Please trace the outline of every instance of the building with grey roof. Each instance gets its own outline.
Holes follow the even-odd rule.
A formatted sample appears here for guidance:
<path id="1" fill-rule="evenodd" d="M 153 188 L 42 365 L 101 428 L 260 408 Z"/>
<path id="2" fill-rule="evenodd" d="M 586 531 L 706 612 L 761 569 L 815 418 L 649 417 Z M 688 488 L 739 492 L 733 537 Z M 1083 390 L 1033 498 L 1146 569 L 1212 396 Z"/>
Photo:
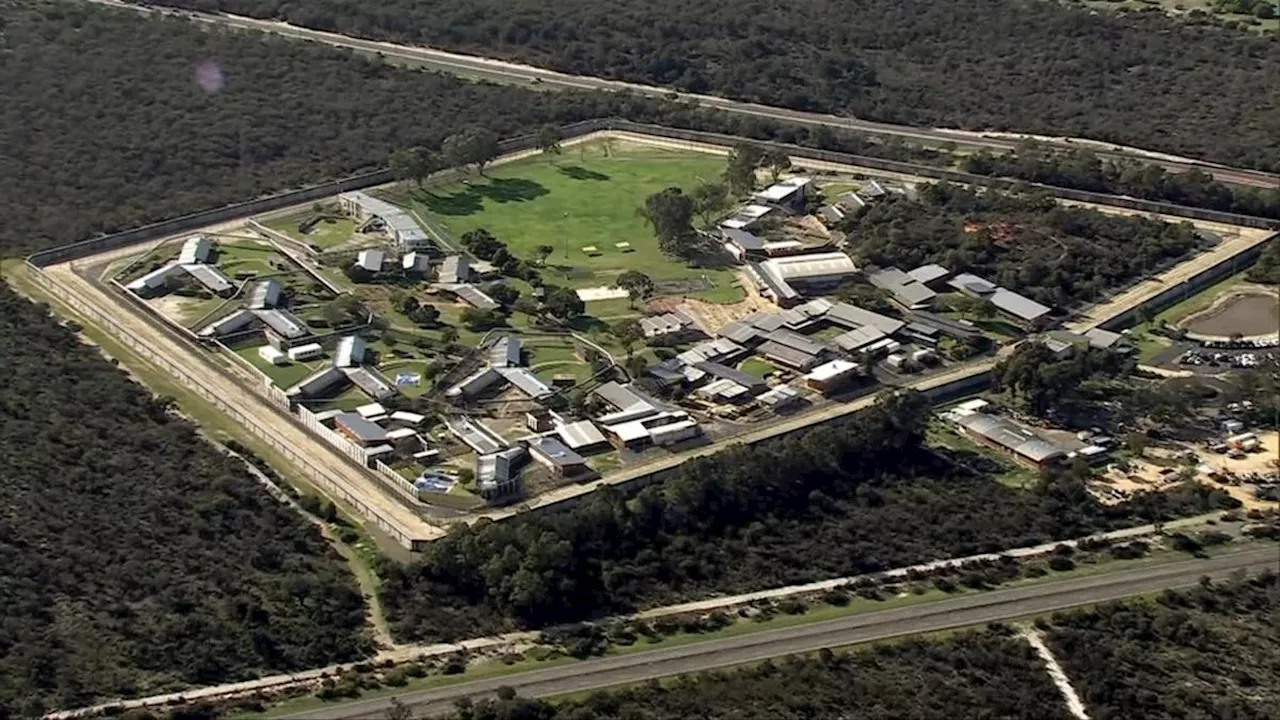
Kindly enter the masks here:
<path id="1" fill-rule="evenodd" d="M 772 297 L 778 304 L 786 306 L 794 304 L 805 292 L 834 285 L 858 273 L 858 269 L 851 257 L 841 252 L 825 252 L 779 257 L 748 265 L 748 272 L 760 287 L 762 292 Z"/>
<path id="2" fill-rule="evenodd" d="M 372 370 L 366 367 L 351 367 L 342 369 L 351 382 L 361 389 L 365 394 L 376 400 L 381 400 L 397 394 L 395 388 L 388 382 L 379 376 Z"/>
<path id="3" fill-rule="evenodd" d="M 830 349 L 827 345 L 788 329 L 783 328 L 772 332 L 765 336 L 767 340 L 801 351 L 808 355 L 818 356 Z"/>
<path id="4" fill-rule="evenodd" d="M 489 364 L 495 368 L 502 368 L 519 366 L 523 364 L 522 354 L 523 344 L 521 339 L 513 335 L 503 335 L 498 337 L 488 349 Z"/>
<path id="5" fill-rule="evenodd" d="M 744 260 L 748 257 L 762 255 L 765 247 L 765 240 L 746 230 L 726 227 L 720 229 L 725 247 L 738 261 Z"/>
<path id="6" fill-rule="evenodd" d="M 424 252 L 412 251 L 404 254 L 401 260 L 403 270 L 410 273 L 424 274 L 429 270 L 430 264 L 430 256 Z"/>
<path id="7" fill-rule="evenodd" d="M 901 320 L 883 315 L 860 307 L 841 302 L 833 304 L 823 317 L 834 324 L 853 329 L 869 325 L 876 328 L 887 335 L 891 335 L 899 331 L 906 324 Z"/>
<path id="8" fill-rule="evenodd" d="M 521 367 L 504 367 L 496 370 L 503 379 L 525 395 L 536 400 L 544 399 L 554 394 L 553 390 L 527 368 Z"/>
<path id="9" fill-rule="evenodd" d="M 595 424 L 589 420 L 581 420 L 576 422 L 559 425 L 555 431 L 565 445 L 578 452 L 588 451 L 608 445 L 608 440 Z"/>
<path id="10" fill-rule="evenodd" d="M 960 273 L 945 283 L 953 289 L 970 296 L 984 299 L 996 291 L 997 285 L 981 277 L 968 273 Z"/>
<path id="11" fill-rule="evenodd" d="M 308 336 L 310 332 L 305 323 L 288 311 L 280 309 L 269 309 L 265 310 L 255 311 L 257 316 L 267 327 L 270 331 L 285 339 L 293 340 Z"/>
<path id="12" fill-rule="evenodd" d="M 919 311 L 907 314 L 908 320 L 913 323 L 927 325 L 938 329 L 943 334 L 958 340 L 972 341 L 982 337 L 982 333 L 970 323 L 966 323 L 933 313 Z"/>
<path id="13" fill-rule="evenodd" d="M 775 206 L 793 212 L 798 212 L 803 210 L 809 189 L 813 187 L 812 178 L 798 176 L 782 180 L 754 194 L 755 202 L 765 205 Z"/>
<path id="14" fill-rule="evenodd" d="M 1038 468 L 1043 468 L 1056 461 L 1065 457 L 1067 453 L 1064 448 L 1041 437 L 1030 430 L 1000 416 L 982 413 L 976 413 L 956 418 L 956 423 L 966 435 L 985 445 L 1005 452 L 1020 462 Z"/>
<path id="15" fill-rule="evenodd" d="M 149 272 L 127 284 L 126 288 L 138 294 L 153 292 L 166 286 L 169 280 L 186 272 L 183 266 L 177 263 L 173 262 Z"/>
<path id="16" fill-rule="evenodd" d="M 816 356 L 788 346 L 769 340 L 758 347 L 755 352 L 771 361 L 799 371 L 806 372 L 820 363 L 820 359 Z"/>
<path id="17" fill-rule="evenodd" d="M 761 405 L 774 411 L 780 411 L 797 404 L 802 399 L 799 391 L 788 385 L 779 385 L 762 394 L 755 399 Z"/>
<path id="18" fill-rule="evenodd" d="M 652 405 L 648 400 L 637 393 L 628 385 L 622 385 L 613 380 L 602 384 L 593 391 L 593 395 L 603 400 L 617 410 L 625 410 L 644 405 Z"/>
<path id="19" fill-rule="evenodd" d="M 324 367 L 298 383 L 288 390 L 288 395 L 306 398 L 312 398 L 323 394 L 341 384 L 348 382 L 347 376 L 341 369 L 334 367 Z"/>
<path id="20" fill-rule="evenodd" d="M 476 467 L 476 484 L 478 493 L 486 500 L 493 500 L 514 494 L 518 490 L 519 469 L 528 456 L 524 447 L 515 446 L 478 457 Z"/>
<path id="21" fill-rule="evenodd" d="M 856 354 L 872 344 L 881 340 L 886 337 L 885 333 L 874 326 L 866 325 L 846 332 L 831 339 L 834 345 L 848 353 Z"/>
<path id="22" fill-rule="evenodd" d="M 462 379 L 446 391 L 446 396 L 450 398 L 474 398 L 504 379 L 494 367 L 485 366 Z"/>
<path id="23" fill-rule="evenodd" d="M 338 201 L 344 211 L 360 222 L 376 219 L 382 222 L 387 234 L 404 250 L 415 250 L 424 249 L 430 245 L 430 239 L 424 230 L 419 226 L 410 213 L 395 205 L 360 191 L 339 194 Z"/>
<path id="24" fill-rule="evenodd" d="M 338 431 L 362 445 L 371 445 L 385 443 L 388 438 L 386 430 L 377 424 L 366 419 L 357 413 L 343 412 L 334 417 L 335 426 Z"/>
<path id="25" fill-rule="evenodd" d="M 701 361 L 708 360 L 722 362 L 745 354 L 747 349 L 724 337 L 720 337 L 698 343 L 675 357 L 685 364 L 692 366 Z"/>
<path id="26" fill-rule="evenodd" d="M 1103 349 L 1111 349 L 1122 342 L 1124 335 L 1100 328 L 1093 328 L 1085 332 L 1084 335 L 1089 340 L 1089 344 L 1093 347 Z"/>
<path id="27" fill-rule="evenodd" d="M 1050 308 L 1031 299 L 999 286 L 987 299 L 1000 311 L 1024 323 L 1034 323 L 1048 316 L 1052 312 Z"/>
<path id="28" fill-rule="evenodd" d="M 460 284 L 469 283 L 473 274 L 469 261 L 464 255 L 448 255 L 441 263 L 436 282 L 443 284 Z"/>
<path id="29" fill-rule="evenodd" d="M 189 238 L 183 242 L 179 255 L 178 263 L 184 265 L 207 263 L 211 255 L 214 245 L 213 239 L 206 235 L 198 235 Z"/>
<path id="30" fill-rule="evenodd" d="M 718 379 L 729 380 L 751 391 L 762 390 L 766 385 L 763 379 L 729 366 L 714 362 L 704 361 L 694 366 L 699 370 Z"/>
<path id="31" fill-rule="evenodd" d="M 218 295 L 228 295 L 236 286 L 221 272 L 215 267 L 209 265 L 193 264 L 182 266 L 193 278 L 213 294 Z"/>
<path id="32" fill-rule="evenodd" d="M 907 273 L 914 280 L 927 286 L 931 286 L 944 280 L 950 276 L 950 271 L 946 268 L 937 264 L 927 264 L 916 268 Z"/>
<path id="33" fill-rule="evenodd" d="M 220 337 L 246 328 L 257 319 L 255 314 L 248 310 L 240 309 L 220 319 L 209 323 L 197 333 L 203 337 Z"/>
<path id="34" fill-rule="evenodd" d="M 692 318 L 682 311 L 677 310 L 664 314 L 641 318 L 638 322 L 645 338 L 651 340 L 672 340 L 683 337 L 696 331 L 696 329 Z"/>
<path id="35" fill-rule="evenodd" d="M 533 459 L 558 475 L 567 476 L 577 475 L 587 470 L 585 458 L 567 446 L 554 436 L 542 436 L 529 439 L 527 443 L 528 449 Z"/>
<path id="36" fill-rule="evenodd" d="M 279 304 L 282 288 L 279 282 L 273 279 L 267 279 L 255 283 L 251 286 L 247 302 L 247 308 L 254 310 L 273 308 Z"/>
<path id="37" fill-rule="evenodd" d="M 868 275 L 868 281 L 874 286 L 889 293 L 894 301 L 905 309 L 912 310 L 923 309 L 931 306 L 936 299 L 937 293 L 898 268 L 892 267 Z"/>
<path id="38" fill-rule="evenodd" d="M 509 443 L 492 430 L 473 418 L 464 416 L 445 419 L 445 424 L 448 430 L 464 444 L 480 455 L 495 453 L 509 447 Z"/>
<path id="39" fill-rule="evenodd" d="M 486 294 L 474 286 L 469 284 L 459 284 L 447 287 L 446 289 L 451 292 L 459 299 L 469 305 L 478 309 L 487 310 L 492 310 L 501 307 L 498 303 Z"/>
<path id="40" fill-rule="evenodd" d="M 359 252 L 356 259 L 355 266 L 371 273 L 377 273 L 381 271 L 385 258 L 385 253 L 379 249 L 367 249 Z"/>
<path id="41" fill-rule="evenodd" d="M 354 335 L 341 338 L 338 343 L 334 357 L 334 366 L 341 368 L 351 367 L 361 364 L 364 360 L 366 345 L 364 338 Z"/>

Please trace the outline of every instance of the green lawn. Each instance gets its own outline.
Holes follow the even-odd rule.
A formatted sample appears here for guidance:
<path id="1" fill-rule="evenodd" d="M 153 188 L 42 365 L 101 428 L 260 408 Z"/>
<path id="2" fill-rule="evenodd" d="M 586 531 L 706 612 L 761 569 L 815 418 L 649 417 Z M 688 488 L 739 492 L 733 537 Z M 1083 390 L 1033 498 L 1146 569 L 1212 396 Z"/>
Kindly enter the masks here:
<path id="1" fill-rule="evenodd" d="M 269 245 L 245 242 L 230 243 L 219 242 L 214 256 L 216 266 L 227 276 L 234 279 L 238 273 L 253 273 L 257 275 L 273 275 L 281 272 L 268 264 L 267 259 L 273 256 L 282 258 L 284 257 Z"/>
<path id="2" fill-rule="evenodd" d="M 1018 464 L 1012 458 L 998 454 L 992 450 L 982 446 L 951 430 L 944 422 L 939 420 L 931 422 L 927 429 L 927 441 L 929 445 L 946 447 L 955 450 L 970 451 L 993 459 L 1009 469 L 1005 472 L 993 477 L 1003 485 L 1017 489 L 1030 489 L 1039 482 L 1039 472 Z"/>
<path id="3" fill-rule="evenodd" d="M 415 359 L 395 359 L 379 365 L 378 370 L 390 381 L 394 383 L 396 374 L 401 372 L 416 373 L 424 377 L 419 386 L 397 386 L 400 392 L 408 397 L 419 397 L 430 389 L 431 383 L 425 376 L 427 367 L 432 361 Z"/>
<path id="4" fill-rule="evenodd" d="M 415 210 L 443 226 L 455 238 L 472 229 L 484 227 L 506 243 L 518 257 L 531 258 L 539 244 L 556 248 L 542 273 L 548 282 L 581 288 L 612 285 L 616 276 L 627 270 L 639 270 L 659 281 L 694 280 L 706 275 L 717 287 L 706 295 L 718 301 L 730 301 L 742 297 L 733 287 L 734 274 L 726 269 L 692 268 L 661 255 L 650 227 L 636 211 L 648 195 L 674 185 L 690 190 L 700 181 L 720 177 L 725 160 L 715 156 L 652 148 L 616 147 L 607 158 L 599 145 L 577 146 L 551 161 L 542 156 L 494 168 L 487 177 L 473 177 L 468 184 L 454 183 L 418 190 L 405 190 Z M 621 242 L 630 243 L 632 251 L 624 253 L 615 246 Z M 591 257 L 581 249 L 592 245 L 599 251 Z"/>
<path id="5" fill-rule="evenodd" d="M 315 245 L 323 249 L 329 249 L 350 240 L 355 233 L 355 222 L 348 218 L 327 218 L 315 224 L 308 233 L 298 232 L 299 223 L 312 216 L 310 211 L 265 223 L 270 228 L 301 242 Z"/>
<path id="6" fill-rule="evenodd" d="M 258 352 L 258 346 L 235 349 L 235 353 L 246 360 L 269 377 L 277 387 L 288 389 L 313 373 L 323 365 L 329 362 L 326 358 L 304 363 L 292 362 L 282 366 L 275 366 L 261 358 Z"/>
<path id="7" fill-rule="evenodd" d="M 763 378 L 772 373 L 776 372 L 778 368 L 770 363 L 755 357 L 750 357 L 738 365 L 741 371 L 759 378 Z"/>

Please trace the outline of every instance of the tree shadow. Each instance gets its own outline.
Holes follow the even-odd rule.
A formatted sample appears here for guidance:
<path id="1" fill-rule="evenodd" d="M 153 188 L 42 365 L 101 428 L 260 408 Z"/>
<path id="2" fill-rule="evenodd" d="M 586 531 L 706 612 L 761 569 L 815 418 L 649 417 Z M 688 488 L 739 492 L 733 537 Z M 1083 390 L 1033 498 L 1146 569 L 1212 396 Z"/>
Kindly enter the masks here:
<path id="1" fill-rule="evenodd" d="M 490 180 L 486 185 L 473 186 L 471 189 L 486 198 L 498 202 L 523 202 L 533 200 L 550 193 L 544 186 L 534 181 L 522 178 L 503 178 Z"/>
<path id="2" fill-rule="evenodd" d="M 417 195 L 417 199 L 432 213 L 447 216 L 464 216 L 476 214 L 482 210 L 486 199 L 501 203 L 530 201 L 549 193 L 547 189 L 537 182 L 521 178 L 495 178 L 483 183 L 470 184 L 465 189 L 455 193 L 443 193 L 423 192 Z"/>
<path id="3" fill-rule="evenodd" d="M 579 180 L 583 180 L 606 181 L 610 179 L 609 175 L 574 165 L 558 167 L 560 173 L 572 179 Z"/>

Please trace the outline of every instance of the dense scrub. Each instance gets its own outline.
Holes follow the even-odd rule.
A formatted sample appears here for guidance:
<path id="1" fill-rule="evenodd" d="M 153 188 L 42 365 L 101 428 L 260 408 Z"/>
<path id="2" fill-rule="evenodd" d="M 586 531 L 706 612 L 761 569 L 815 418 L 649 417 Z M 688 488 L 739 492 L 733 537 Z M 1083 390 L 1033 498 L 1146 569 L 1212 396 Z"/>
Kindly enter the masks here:
<path id="1" fill-rule="evenodd" d="M 1007 720 L 1065 720 L 1070 717 L 1060 696 L 1029 644 L 1002 631 L 969 632 L 941 641 L 911 640 L 850 652 L 823 652 L 817 657 L 783 659 L 741 669 L 684 676 L 667 686 L 649 685 L 602 693 L 554 705 L 520 698 L 487 702 L 455 715 L 456 720 L 664 720 L 695 717 L 701 720 L 951 720 L 955 718 L 1001 718 Z"/>
<path id="2" fill-rule="evenodd" d="M 1062 151 L 1050 150 L 1034 143 L 1024 143 L 1014 152 L 998 154 L 981 152 L 965 157 L 960 164 L 961 170 L 980 175 L 1009 177 L 1048 185 L 1152 200 L 1235 213 L 1280 219 L 1280 187 L 1267 189 L 1231 185 L 1214 179 L 1211 174 L 1198 170 L 1174 174 L 1153 164 L 1104 160 L 1091 152 L 1082 150 Z"/>
<path id="3" fill-rule="evenodd" d="M 0 479 L 0 717 L 38 717 L 47 706 L 79 706 L 99 698 L 135 695 L 248 678 L 262 673 L 307 668 L 361 657 L 370 651 L 362 597 L 342 563 L 305 519 L 276 501 L 238 464 L 202 440 L 190 424 L 172 416 L 166 402 L 157 400 L 45 313 L 0 284 Z"/>
<path id="4" fill-rule="evenodd" d="M 456 638 L 519 626 L 540 626 L 720 593 L 738 592 L 914 564 L 941 557 L 960 556 L 1078 536 L 1156 518 L 1206 510 L 1231 500 L 1195 486 L 1171 495 L 1145 495 L 1125 506 L 1104 507 L 1094 502 L 1081 481 L 1068 475 L 1050 478 L 1033 491 L 1016 491 L 943 462 L 920 447 L 927 408 L 919 397 L 902 396 L 860 414 L 844 425 L 818 427 L 783 439 L 730 450 L 684 465 L 679 475 L 630 495 L 605 488 L 571 510 L 460 529 L 433 544 L 415 564 L 387 567 L 381 594 L 395 634 L 405 640 Z"/>
<path id="5" fill-rule="evenodd" d="M 1092 302 L 1208 244 L 1189 223 L 1174 224 L 1137 216 L 1123 216 L 1060 204 L 1051 197 L 978 190 L 945 183 L 923 186 L 915 200 L 899 197 L 872 206 L 845 224 L 854 252 L 873 263 L 909 269 L 928 262 L 938 262 L 953 270 L 971 272 L 1058 309 L 1082 302 Z"/>
<path id="6" fill-rule="evenodd" d="M 218 31 L 182 19 L 143 17 L 133 12 L 59 0 L 2 0 L 0 32 L 0 213 L 0 256 L 23 253 L 383 166 L 392 150 L 418 145 L 439 148 L 444 138 L 465 129 L 485 127 L 503 138 L 523 134 L 542 124 L 616 116 L 903 159 L 930 159 L 934 153 L 817 128 L 782 128 L 771 122 L 697 110 L 688 105 L 601 93 L 546 93 L 523 88 L 464 82 L 452 77 L 395 67 L 333 48 L 253 34 Z"/>
<path id="7" fill-rule="evenodd" d="M 1194 27 L 1156 13 L 1118 15 L 1040 0 L 867 0 L 851 3 L 828 0 L 770 3 L 735 0 L 708 4 L 673 0 L 560 0 L 461 0 L 456 2 L 311 0 L 165 0 L 167 4 L 284 19 L 302 25 L 371 37 L 420 42 L 463 51 L 528 61 L 568 72 L 608 76 L 796 108 L 850 113 L 864 118 L 929 126 L 1004 129 L 1091 137 L 1273 170 L 1280 164 L 1280 43 L 1237 31 Z"/>
<path id="8" fill-rule="evenodd" d="M 1090 610 L 1054 616 L 1049 641 L 1093 717 L 1099 720 L 1171 720 L 1175 718 L 1234 718 L 1238 720 L 1276 720 L 1280 715 L 1280 581 L 1274 572 L 1253 579 L 1165 592 L 1154 602 L 1131 601 L 1103 604 Z"/>

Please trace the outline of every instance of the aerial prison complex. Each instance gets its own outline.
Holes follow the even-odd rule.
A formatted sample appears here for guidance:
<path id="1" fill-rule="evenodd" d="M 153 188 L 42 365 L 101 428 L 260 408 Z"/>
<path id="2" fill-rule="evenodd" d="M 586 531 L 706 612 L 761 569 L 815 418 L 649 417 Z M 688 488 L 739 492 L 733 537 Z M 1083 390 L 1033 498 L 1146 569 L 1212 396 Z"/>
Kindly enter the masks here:
<path id="1" fill-rule="evenodd" d="M 709 328 L 679 306 L 638 320 L 646 344 L 671 347 L 637 376 L 609 367 L 582 383 L 547 382 L 531 368 L 519 333 L 492 333 L 467 358 L 441 375 L 431 391 L 434 417 L 401 410 L 399 383 L 383 377 L 365 339 L 356 334 L 317 334 L 285 305 L 283 287 L 274 279 L 247 280 L 237 287 L 212 265 L 213 241 L 204 235 L 185 240 L 178 258 L 127 284 L 129 289 L 145 297 L 163 293 L 187 277 L 216 295 L 243 299 L 242 306 L 196 330 L 199 337 L 220 341 L 261 333 L 266 342 L 255 352 L 268 365 L 304 364 L 308 374 L 278 392 L 304 423 L 364 465 L 402 497 L 429 503 L 471 475 L 475 494 L 492 503 L 518 498 L 531 471 L 541 484 L 598 478 L 601 471 L 627 465 L 657 448 L 675 449 L 725 438 L 741 427 L 869 390 L 876 380 L 888 381 L 942 362 L 940 348 L 956 343 L 977 344 L 986 339 L 975 325 L 948 317 L 937 310 L 939 294 L 958 293 L 982 300 L 1011 322 L 1028 329 L 1042 329 L 1052 309 L 979 277 L 930 263 L 910 269 L 861 267 L 824 226 L 902 189 L 871 182 L 811 214 L 816 187 L 808 177 L 792 177 L 765 188 L 721 222 L 715 236 L 741 266 L 743 279 L 776 306 Z M 339 203 L 363 231 L 379 231 L 387 238 L 382 247 L 362 249 L 353 261 L 356 268 L 376 275 L 390 262 L 411 273 L 432 274 L 431 287 L 473 307 L 489 309 L 498 305 L 473 283 L 486 276 L 486 265 L 464 254 L 442 255 L 411 213 L 364 192 L 339 195 Z M 968 435 L 1037 466 L 1062 456 L 1057 447 L 982 415 L 956 421 Z M 871 285 L 896 307 L 891 315 L 825 296 L 848 282 Z M 329 400 L 353 389 L 364 398 L 354 410 L 334 409 Z M 582 397 L 566 402 L 568 387 Z M 582 359 L 586 347 L 574 341 Z"/>

